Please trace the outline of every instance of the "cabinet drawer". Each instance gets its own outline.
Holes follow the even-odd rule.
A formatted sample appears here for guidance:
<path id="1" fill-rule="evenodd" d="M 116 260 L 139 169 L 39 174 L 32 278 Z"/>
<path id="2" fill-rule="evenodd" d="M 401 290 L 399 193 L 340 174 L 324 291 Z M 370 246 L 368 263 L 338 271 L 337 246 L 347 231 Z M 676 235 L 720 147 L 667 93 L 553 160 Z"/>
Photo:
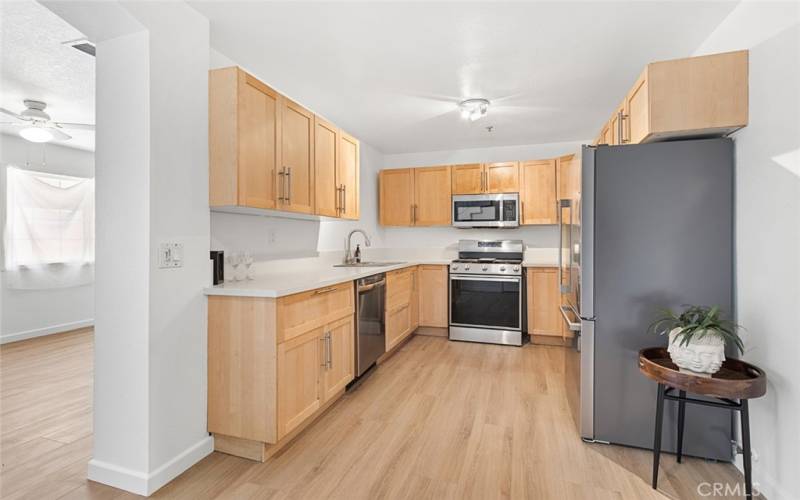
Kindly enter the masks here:
<path id="1" fill-rule="evenodd" d="M 389 309 L 386 314 L 386 350 L 388 351 L 404 339 L 411 329 L 411 309 L 409 303 L 393 310 Z"/>
<path id="2" fill-rule="evenodd" d="M 413 289 L 414 271 L 415 268 L 411 267 L 394 271 L 387 274 L 386 310 L 392 310 L 402 305 L 406 305 L 410 303 Z"/>
<path id="3" fill-rule="evenodd" d="M 347 282 L 310 291 L 279 298 L 277 302 L 277 343 L 284 342 L 300 335 L 312 329 L 317 328 L 354 313 L 354 295 L 352 282 Z"/>

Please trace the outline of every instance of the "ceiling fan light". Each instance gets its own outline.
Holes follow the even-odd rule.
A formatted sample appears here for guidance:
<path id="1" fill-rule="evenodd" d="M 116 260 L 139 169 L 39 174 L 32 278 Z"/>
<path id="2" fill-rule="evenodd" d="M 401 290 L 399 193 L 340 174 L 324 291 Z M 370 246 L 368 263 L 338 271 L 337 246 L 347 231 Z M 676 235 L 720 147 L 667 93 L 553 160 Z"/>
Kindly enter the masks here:
<path id="1" fill-rule="evenodd" d="M 28 127 L 20 130 L 19 135 L 30 142 L 39 143 L 50 142 L 53 138 L 53 134 L 48 130 L 44 128 L 40 127 Z"/>
<path id="2" fill-rule="evenodd" d="M 459 103 L 462 119 L 468 119 L 471 121 L 475 121 L 481 118 L 487 114 L 490 103 L 488 100 L 480 98 L 473 99 L 468 99 Z"/>

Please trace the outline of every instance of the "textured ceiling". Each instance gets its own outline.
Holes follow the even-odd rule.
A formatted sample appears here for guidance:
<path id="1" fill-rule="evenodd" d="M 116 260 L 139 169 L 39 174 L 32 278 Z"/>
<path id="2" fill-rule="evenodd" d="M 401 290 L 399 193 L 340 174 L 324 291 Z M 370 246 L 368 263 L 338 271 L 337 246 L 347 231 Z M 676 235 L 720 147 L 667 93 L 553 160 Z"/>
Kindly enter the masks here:
<path id="1" fill-rule="evenodd" d="M 189 0 L 191 5 L 210 19 L 212 46 L 268 83 L 385 152 L 394 153 L 552 142 L 593 138 L 647 61 L 689 56 L 736 5 L 730 2 L 468 2 L 318 2 L 210 2 Z M 472 124 L 461 120 L 455 108 L 458 100 L 482 96 L 494 102 L 487 117 Z M 493 133 L 484 129 L 494 124 Z"/>
<path id="2" fill-rule="evenodd" d="M 0 106 L 18 113 L 24 109 L 23 98 L 45 101 L 48 105 L 46 111 L 54 121 L 95 124 L 95 59 L 61 43 L 82 38 L 82 34 L 46 8 L 32 0 L 8 1 L 0 1 Z M 73 138 L 60 144 L 81 149 L 94 150 L 94 132 L 81 130 L 65 130 Z M 3 133 L 16 134 L 18 129 L 11 127 L 0 127 Z M 0 121 L 6 121 L 6 115 L 0 115 Z"/>

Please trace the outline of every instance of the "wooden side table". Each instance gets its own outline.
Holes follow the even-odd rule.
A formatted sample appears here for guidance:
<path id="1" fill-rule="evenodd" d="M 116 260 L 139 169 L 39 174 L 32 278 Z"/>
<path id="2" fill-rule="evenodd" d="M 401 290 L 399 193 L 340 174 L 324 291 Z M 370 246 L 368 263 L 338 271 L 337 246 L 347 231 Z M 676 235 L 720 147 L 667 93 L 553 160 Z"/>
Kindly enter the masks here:
<path id="1" fill-rule="evenodd" d="M 643 348 L 639 353 L 639 369 L 644 375 L 658 383 L 658 393 L 657 397 L 652 485 L 653 489 L 657 488 L 661 443 L 664 399 L 678 401 L 679 408 L 678 413 L 677 460 L 680 464 L 682 457 L 683 433 L 686 403 L 722 408 L 740 412 L 741 421 L 746 498 L 752 498 L 752 480 L 748 399 L 762 397 L 766 392 L 766 374 L 760 368 L 737 359 L 728 359 L 724 361 L 721 369 L 710 377 L 705 377 L 680 371 L 672 361 L 665 347 Z M 717 402 L 687 397 L 687 393 L 715 398 Z M 678 396 L 673 394 L 677 388 Z"/>

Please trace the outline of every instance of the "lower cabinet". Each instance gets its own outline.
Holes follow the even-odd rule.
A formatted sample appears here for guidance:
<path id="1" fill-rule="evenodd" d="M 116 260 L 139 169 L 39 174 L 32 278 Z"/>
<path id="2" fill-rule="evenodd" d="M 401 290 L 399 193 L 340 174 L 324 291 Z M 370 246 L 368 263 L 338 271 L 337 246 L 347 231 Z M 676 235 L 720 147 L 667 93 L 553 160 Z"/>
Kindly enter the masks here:
<path id="1" fill-rule="evenodd" d="M 448 324 L 448 266 L 442 265 L 421 265 L 419 269 L 419 326 L 447 328 Z"/>
<path id="2" fill-rule="evenodd" d="M 559 289 L 557 268 L 548 267 L 527 268 L 527 311 L 528 333 L 532 336 L 538 336 L 563 337 L 562 325 L 563 321 L 560 314 L 561 295 Z M 536 337 L 531 337 L 534 342 Z"/>
<path id="3" fill-rule="evenodd" d="M 319 381 L 321 364 L 320 342 L 324 334 L 324 329 L 320 328 L 294 338 L 278 345 L 278 439 L 282 438 L 304 421 L 320 408 L 322 400 Z"/>
<path id="4" fill-rule="evenodd" d="M 215 434 L 215 450 L 262 461 L 279 449 L 342 393 L 354 375 L 354 294 L 352 281 L 342 284 L 279 298 L 209 296 L 208 301 L 208 430 Z"/>
<path id="5" fill-rule="evenodd" d="M 388 272 L 386 279 L 386 310 L 385 314 L 386 336 L 386 352 L 390 351 L 414 331 L 419 323 L 418 304 L 413 303 L 417 301 L 417 266 Z"/>

